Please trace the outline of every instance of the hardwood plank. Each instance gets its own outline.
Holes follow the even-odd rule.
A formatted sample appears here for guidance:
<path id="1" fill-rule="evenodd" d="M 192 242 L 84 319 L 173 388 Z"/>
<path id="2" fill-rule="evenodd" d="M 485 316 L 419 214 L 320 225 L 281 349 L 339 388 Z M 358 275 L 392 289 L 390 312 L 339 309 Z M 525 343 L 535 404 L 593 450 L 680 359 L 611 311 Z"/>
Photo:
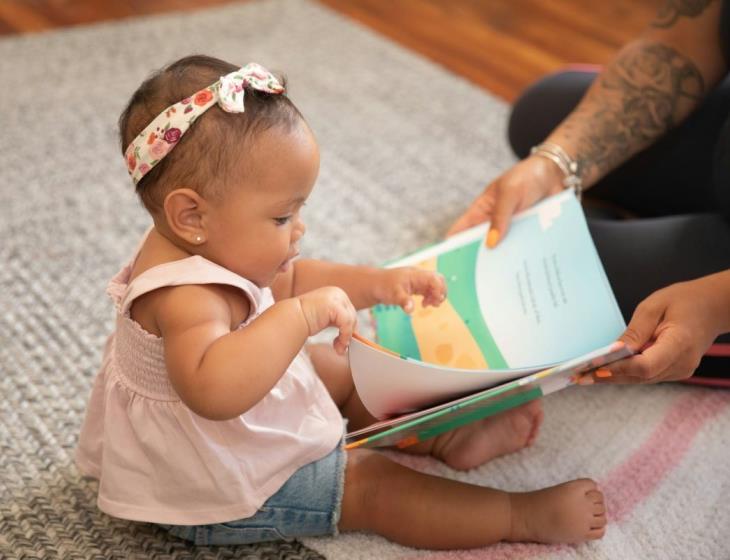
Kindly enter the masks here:
<path id="1" fill-rule="evenodd" d="M 638 34 L 652 18 L 661 0 L 618 0 L 590 3 L 579 0 L 452 0 L 318 0 L 324 4 L 360 22 L 454 71 L 510 101 L 525 87 L 539 77 L 572 62 L 601 64 L 607 62 L 622 44 Z"/>
<path id="2" fill-rule="evenodd" d="M 55 27 L 54 23 L 38 9 L 28 3 L 11 0 L 6 2 L 0 1 L 0 22 L 2 22 L 4 29 L 17 30 L 21 30 L 25 32 L 32 32 L 45 30 Z"/>
<path id="3" fill-rule="evenodd" d="M 119 0 L 112 1 L 96 0 L 0 0 L 0 22 L 16 32 L 32 32 L 67 26 L 89 24 L 103 21 L 177 11 L 193 11 L 233 2 L 234 0 Z"/>
<path id="4" fill-rule="evenodd" d="M 509 101 L 513 100 L 528 85 L 541 76 L 572 62 L 601 64 L 607 62 L 622 44 L 638 34 L 651 19 L 662 0 L 613 0 L 606 2 L 588 2 L 578 0 L 318 0 L 323 4 L 361 23 L 455 72 Z M 175 11 L 191 11 L 228 3 L 232 0 L 0 0 L 0 35 L 42 31 L 54 28 Z"/>

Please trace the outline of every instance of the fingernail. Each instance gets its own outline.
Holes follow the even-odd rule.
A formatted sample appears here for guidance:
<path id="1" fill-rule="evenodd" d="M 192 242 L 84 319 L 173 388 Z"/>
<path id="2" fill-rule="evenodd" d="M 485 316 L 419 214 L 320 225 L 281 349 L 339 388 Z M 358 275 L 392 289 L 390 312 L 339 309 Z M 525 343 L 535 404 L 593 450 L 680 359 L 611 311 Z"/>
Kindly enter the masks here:
<path id="1" fill-rule="evenodd" d="M 498 242 L 500 238 L 499 230 L 493 228 L 489 230 L 486 242 L 486 246 L 489 248 L 495 247 Z"/>
<path id="2" fill-rule="evenodd" d="M 603 368 L 595 370 L 595 375 L 600 378 L 608 378 L 612 376 L 612 374 L 610 370 Z"/>
<path id="3" fill-rule="evenodd" d="M 577 380 L 577 384 L 580 385 L 590 385 L 595 383 L 594 379 L 589 375 L 585 375 L 587 376 L 583 376 Z"/>

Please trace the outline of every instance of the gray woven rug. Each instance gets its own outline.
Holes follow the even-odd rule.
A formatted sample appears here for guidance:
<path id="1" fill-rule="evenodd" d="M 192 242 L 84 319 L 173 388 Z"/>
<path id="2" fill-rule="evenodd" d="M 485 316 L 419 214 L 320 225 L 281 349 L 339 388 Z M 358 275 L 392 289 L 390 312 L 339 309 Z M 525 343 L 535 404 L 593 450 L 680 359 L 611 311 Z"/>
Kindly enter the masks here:
<path id="1" fill-rule="evenodd" d="M 506 107 L 471 86 L 312 2 L 283 0 L 246 3 L 190 14 L 146 18 L 0 40 L 0 422 L 0 557 L 119 558 L 220 558 L 258 556 L 264 558 L 313 558 L 321 556 L 298 543 L 195 551 L 148 526 L 112 520 L 95 508 L 96 483 L 81 479 L 72 463 L 72 453 L 104 338 L 112 327 L 112 310 L 103 288 L 129 254 L 149 219 L 135 199 L 117 147 L 115 123 L 123 104 L 150 70 L 187 54 L 201 52 L 243 64 L 251 59 L 287 73 L 291 95 L 314 128 L 322 147 L 322 177 L 307 210 L 309 233 L 304 248 L 309 254 L 347 261 L 377 263 L 436 238 L 470 197 L 509 158 L 502 138 Z"/>
<path id="2" fill-rule="evenodd" d="M 291 95 L 308 119 L 322 146 L 321 180 L 306 210 L 308 233 L 302 248 L 309 255 L 350 262 L 378 263 L 436 240 L 481 187 L 511 162 L 504 137 L 507 108 L 492 97 L 438 67 L 314 3 L 301 0 L 272 0 L 246 3 L 190 14 L 146 18 L 1 40 L 0 51 L 0 558 L 329 558 L 353 560 L 360 558 L 727 558 L 730 543 L 730 394 L 677 386 L 570 389 L 545 399 L 546 421 L 536 446 L 466 473 L 456 473 L 430 460 L 407 458 L 416 468 L 476 483 L 517 490 L 532 489 L 580 476 L 596 477 L 606 492 L 612 521 L 603 541 L 572 547 L 501 545 L 473 552 L 432 553 L 400 547 L 372 535 L 350 534 L 335 538 L 237 548 L 192 548 L 147 525 L 110 519 L 95 508 L 96 483 L 80 477 L 72 462 L 72 453 L 104 339 L 112 328 L 112 308 L 104 293 L 106 282 L 128 257 L 149 219 L 136 201 L 116 144 L 115 121 L 129 95 L 151 70 L 189 53 L 203 52 L 241 63 L 253 60 L 288 74 Z"/>

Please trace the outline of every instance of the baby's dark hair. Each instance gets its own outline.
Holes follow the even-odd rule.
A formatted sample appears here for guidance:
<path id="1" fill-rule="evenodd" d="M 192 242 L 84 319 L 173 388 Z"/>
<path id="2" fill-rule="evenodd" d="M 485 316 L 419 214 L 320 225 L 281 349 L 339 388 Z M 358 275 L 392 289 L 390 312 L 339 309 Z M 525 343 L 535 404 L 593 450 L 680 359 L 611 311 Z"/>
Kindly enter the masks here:
<path id="1" fill-rule="evenodd" d="M 240 165 L 241 154 L 248 151 L 256 134 L 277 126 L 283 126 L 287 131 L 295 128 L 302 117 L 299 111 L 286 95 L 263 92 L 247 87 L 245 91 L 245 113 L 225 113 L 217 104 L 210 108 L 194 122 L 172 150 L 138 182 L 136 189 L 145 207 L 153 214 L 161 209 L 166 195 L 177 186 L 186 186 L 207 197 L 217 198 L 221 195 L 236 165 Z M 146 79 L 134 93 L 118 120 L 122 154 L 140 132 L 165 109 L 217 81 L 220 77 L 241 68 L 217 58 L 201 55 L 185 57 L 161 69 Z M 285 86 L 283 77 L 278 80 Z"/>

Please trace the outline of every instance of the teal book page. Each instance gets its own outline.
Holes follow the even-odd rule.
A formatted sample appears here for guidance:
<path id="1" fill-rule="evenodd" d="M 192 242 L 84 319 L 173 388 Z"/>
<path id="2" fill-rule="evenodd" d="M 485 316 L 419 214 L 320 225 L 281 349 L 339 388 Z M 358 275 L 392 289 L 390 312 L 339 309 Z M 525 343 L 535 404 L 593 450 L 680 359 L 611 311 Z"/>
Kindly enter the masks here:
<path id="1" fill-rule="evenodd" d="M 489 225 L 482 225 L 392 263 L 390 267 L 410 265 L 439 272 L 445 277 L 448 290 L 448 298 L 439 308 L 417 306 L 411 316 L 394 306 L 376 306 L 373 310 L 378 343 L 400 355 L 444 367 L 485 370 L 546 367 L 584 354 L 613 342 L 625 330 L 625 324 L 593 243 L 580 204 L 571 192 L 566 191 L 543 201 L 514 219 L 507 235 L 495 249 L 486 249 L 483 241 Z"/>

